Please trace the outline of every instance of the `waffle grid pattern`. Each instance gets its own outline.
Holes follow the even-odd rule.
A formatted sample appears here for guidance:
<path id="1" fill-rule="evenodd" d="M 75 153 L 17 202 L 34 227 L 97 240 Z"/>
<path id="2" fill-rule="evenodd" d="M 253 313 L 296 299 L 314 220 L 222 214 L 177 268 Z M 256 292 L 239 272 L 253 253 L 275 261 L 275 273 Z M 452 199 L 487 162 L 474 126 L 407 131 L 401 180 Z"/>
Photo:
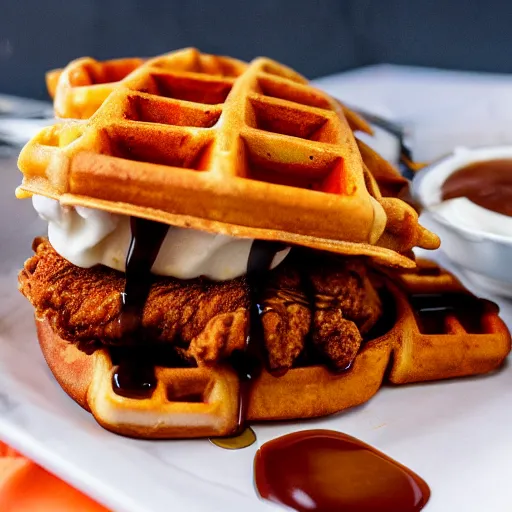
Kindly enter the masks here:
<path id="1" fill-rule="evenodd" d="M 410 273 L 396 286 L 393 279 L 386 278 L 383 284 L 395 306 L 395 321 L 387 332 L 367 342 L 356 358 L 350 370 L 341 374 L 334 374 L 322 366 L 309 366 L 293 368 L 278 379 L 264 370 L 254 383 L 250 398 L 248 420 L 278 420 L 313 417 L 331 414 L 366 402 L 378 391 L 384 380 L 399 384 L 436 380 L 486 373 L 499 367 L 510 350 L 510 335 L 494 304 L 475 297 L 463 287 L 454 276 L 430 262 L 420 261 L 418 270 Z M 156 368 L 159 382 L 156 393 L 152 399 L 135 400 L 118 397 L 111 388 L 113 367 L 107 351 L 99 351 L 93 382 L 88 393 L 89 406 L 98 421 L 108 429 L 127 434 L 154 437 L 192 437 L 230 434 L 237 424 L 237 406 L 238 380 L 232 369 L 226 367 L 181 369 L 177 368 Z M 467 303 L 478 307 L 478 311 L 469 323 L 455 311 L 448 311 L 436 332 L 424 332 L 414 298 L 418 294 L 431 295 L 434 291 L 462 296 Z"/>
<path id="2" fill-rule="evenodd" d="M 368 193 L 361 156 L 340 104 L 322 92 L 311 87 L 303 77 L 269 59 L 259 58 L 248 64 L 228 58 L 202 54 L 190 49 L 147 60 L 127 59 L 102 63 L 86 58 L 73 62 L 63 71 L 48 74 L 49 90 L 55 94 L 56 112 L 67 119 L 42 131 L 22 151 L 19 162 L 24 178 L 19 195 L 36 193 L 58 198 L 64 203 L 95 207 L 151 218 L 177 225 L 236 235 L 279 240 L 347 254 L 369 254 L 395 265 L 412 266 L 412 261 L 398 253 L 405 253 L 415 244 L 426 247 L 433 245 L 409 207 L 398 199 Z M 411 226 L 404 243 L 399 231 L 386 221 L 394 215 L 395 224 L 408 219 Z"/>
<path id="3" fill-rule="evenodd" d="M 157 386 L 150 399 L 127 398 L 117 395 L 111 387 L 113 368 L 109 353 L 102 350 L 95 354 L 93 378 L 87 394 L 87 403 L 94 416 L 106 428 L 115 431 L 120 429 L 126 434 L 135 436 L 148 435 L 149 429 L 155 437 L 198 437 L 224 434 L 237 428 L 239 383 L 234 370 L 221 365 L 215 369 L 203 368 L 177 368 L 155 367 Z"/>

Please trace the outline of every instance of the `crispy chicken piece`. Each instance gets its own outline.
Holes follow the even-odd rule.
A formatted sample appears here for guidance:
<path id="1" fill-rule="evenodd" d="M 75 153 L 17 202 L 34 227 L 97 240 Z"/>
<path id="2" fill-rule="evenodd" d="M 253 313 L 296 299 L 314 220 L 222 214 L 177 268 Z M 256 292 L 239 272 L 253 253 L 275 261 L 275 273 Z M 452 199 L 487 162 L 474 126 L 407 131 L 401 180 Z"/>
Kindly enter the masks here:
<path id="1" fill-rule="evenodd" d="M 279 370 L 291 368 L 294 362 L 304 348 L 306 336 L 310 330 L 311 320 L 311 313 L 309 305 L 304 289 L 303 280 L 299 271 L 298 267 L 286 261 L 269 274 L 265 291 L 262 300 L 263 313 L 261 317 L 263 326 L 265 343 L 268 355 L 269 367 L 273 370 Z"/>
<path id="2" fill-rule="evenodd" d="M 382 309 L 380 299 L 367 274 L 367 265 L 364 260 L 355 258 L 343 259 L 308 253 L 292 256 L 269 275 L 268 284 L 263 297 L 263 312 L 262 319 L 270 369 L 279 370 L 291 368 L 297 358 L 306 347 L 309 333 L 316 349 L 322 354 L 337 368 L 342 369 L 349 366 L 357 354 L 363 340 L 362 336 L 370 330 L 381 315 Z"/>
<path id="3" fill-rule="evenodd" d="M 244 350 L 249 318 L 249 291 L 245 278 L 224 282 L 214 282 L 200 278 L 185 281 L 166 277 L 155 277 L 142 314 L 141 330 L 132 339 L 120 335 L 121 294 L 124 290 L 125 279 L 123 274 L 100 265 L 87 269 L 77 267 L 58 255 L 46 239 L 39 238 L 34 241 L 35 256 L 27 260 L 19 276 L 20 291 L 34 304 L 37 318 L 48 320 L 56 333 L 62 338 L 78 344 L 82 350 L 104 344 L 115 346 L 150 344 L 160 346 L 172 346 L 183 358 L 201 365 L 209 365 L 226 358 L 235 350 Z M 332 258 L 310 254 L 304 261 L 300 252 L 298 257 L 292 256 L 270 274 L 261 299 L 264 338 L 270 369 L 281 370 L 291 368 L 310 340 L 338 369 L 348 366 L 356 355 L 365 333 L 374 325 L 381 312 L 380 300 L 367 275 L 367 267 L 363 260 Z"/>
<path id="4" fill-rule="evenodd" d="M 199 364 L 210 364 L 229 355 L 235 349 L 244 348 L 248 317 L 249 295 L 245 279 L 238 279 L 227 282 L 217 283 L 202 279 L 183 281 L 171 278 L 160 278 L 156 275 L 142 315 L 142 330 L 131 343 L 143 343 L 149 340 L 154 343 L 173 343 L 184 357 L 194 360 Z M 118 321 L 121 305 L 121 293 L 124 289 L 125 278 L 123 274 L 103 266 L 97 266 L 89 269 L 77 267 L 58 255 L 46 238 L 37 238 L 32 246 L 36 254 L 26 262 L 19 276 L 20 291 L 34 304 L 37 319 L 48 319 L 55 332 L 62 338 L 72 342 L 90 343 L 99 342 L 112 345 L 126 344 L 128 340 L 120 338 L 120 326 Z"/>
<path id="5" fill-rule="evenodd" d="M 330 259 L 312 266 L 308 276 L 314 293 L 314 305 L 312 335 L 312 341 L 321 353 L 325 354 L 334 366 L 340 370 L 349 367 L 358 352 L 363 340 L 362 335 L 369 331 L 380 317 L 382 310 L 380 299 L 367 274 L 367 267 L 362 260 L 354 259 Z"/>

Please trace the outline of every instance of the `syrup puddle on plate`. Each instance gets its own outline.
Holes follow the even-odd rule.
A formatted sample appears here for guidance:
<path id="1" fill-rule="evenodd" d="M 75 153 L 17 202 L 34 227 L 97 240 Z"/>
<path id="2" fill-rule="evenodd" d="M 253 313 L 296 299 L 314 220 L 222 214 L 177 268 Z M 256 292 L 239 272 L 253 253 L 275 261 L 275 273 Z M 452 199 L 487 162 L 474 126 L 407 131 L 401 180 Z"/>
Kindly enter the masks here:
<path id="1" fill-rule="evenodd" d="M 209 438 L 209 441 L 216 446 L 226 449 L 233 450 L 242 449 L 250 446 L 256 442 L 256 435 L 252 428 L 246 427 L 239 435 L 229 436 L 230 437 Z"/>
<path id="2" fill-rule="evenodd" d="M 426 482 L 409 469 L 370 446 L 350 436 L 330 430 L 307 430 L 286 435 L 265 443 L 256 453 L 254 467 L 255 485 L 262 498 L 287 506 L 299 512 L 416 512 L 422 510 L 430 498 L 430 490 Z"/>

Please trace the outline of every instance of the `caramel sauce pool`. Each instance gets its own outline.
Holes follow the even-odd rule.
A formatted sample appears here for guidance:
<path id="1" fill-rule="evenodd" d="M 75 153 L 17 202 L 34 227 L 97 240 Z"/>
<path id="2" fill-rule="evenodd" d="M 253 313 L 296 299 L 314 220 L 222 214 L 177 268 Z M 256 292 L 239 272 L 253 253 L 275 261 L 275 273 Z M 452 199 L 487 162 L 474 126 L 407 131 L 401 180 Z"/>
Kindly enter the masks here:
<path id="1" fill-rule="evenodd" d="M 474 203 L 482 207 L 507 216 L 512 216 L 512 159 L 497 159 L 486 161 L 476 162 L 460 169 L 449 176 L 442 186 L 441 191 L 443 200 L 465 197 Z"/>
<path id="2" fill-rule="evenodd" d="M 258 492 L 262 498 L 287 506 L 294 510 L 301 512 L 413 512 L 422 510 L 430 498 L 430 489 L 423 479 L 407 468 L 368 445 L 350 436 L 328 430 L 309 430 L 290 434 L 265 443 L 258 451 L 255 458 L 255 481 Z"/>

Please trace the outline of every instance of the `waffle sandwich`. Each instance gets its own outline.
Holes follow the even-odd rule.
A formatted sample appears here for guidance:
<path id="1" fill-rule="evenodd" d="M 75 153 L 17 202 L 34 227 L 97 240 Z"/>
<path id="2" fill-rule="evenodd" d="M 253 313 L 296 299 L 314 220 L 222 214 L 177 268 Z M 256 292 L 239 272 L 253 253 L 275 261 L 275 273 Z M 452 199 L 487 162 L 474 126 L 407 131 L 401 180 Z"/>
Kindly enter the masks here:
<path id="1" fill-rule="evenodd" d="M 385 378 L 397 384 L 483 373 L 497 368 L 510 351 L 510 337 L 493 304 L 474 298 L 449 274 L 423 263 L 416 268 L 412 248 L 436 249 L 440 240 L 418 223 L 417 212 L 401 199 L 408 184 L 393 167 L 353 135 L 370 127 L 347 107 L 311 85 L 298 73 L 269 59 L 260 58 L 248 63 L 187 49 L 151 59 L 124 59 L 102 63 L 86 57 L 48 74 L 47 83 L 60 121 L 37 134 L 22 150 L 18 163 L 24 177 L 17 196 L 32 197 L 37 211 L 49 221 L 49 239 L 35 239 L 33 255 L 19 274 L 20 290 L 34 304 L 39 341 L 50 368 L 65 391 L 109 430 L 126 435 L 151 438 L 222 436 L 238 431 L 246 421 L 313 417 L 337 412 L 370 399 Z"/>

